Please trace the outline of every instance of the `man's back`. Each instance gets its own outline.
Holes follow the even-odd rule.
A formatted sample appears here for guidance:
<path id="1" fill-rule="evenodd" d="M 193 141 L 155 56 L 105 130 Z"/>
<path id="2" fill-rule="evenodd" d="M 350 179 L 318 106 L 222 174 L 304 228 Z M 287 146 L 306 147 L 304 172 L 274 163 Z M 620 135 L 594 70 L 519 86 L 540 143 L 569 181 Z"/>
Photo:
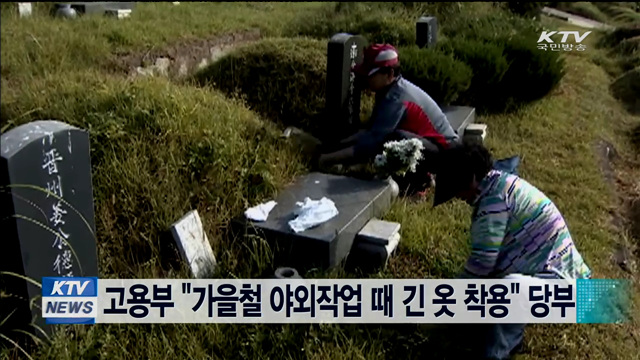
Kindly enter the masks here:
<path id="1" fill-rule="evenodd" d="M 490 272 L 492 276 L 500 277 L 512 273 L 534 274 L 544 271 L 553 271 L 566 278 L 590 278 L 590 270 L 575 247 L 564 218 L 551 200 L 535 187 L 517 176 L 494 170 L 487 175 L 481 185 L 481 195 L 477 203 L 472 229 L 474 248 L 493 259 Z"/>
<path id="2" fill-rule="evenodd" d="M 399 127 L 409 131 L 415 132 L 422 136 L 429 137 L 441 136 L 448 143 L 454 142 L 458 140 L 458 136 L 451 126 L 446 116 L 436 102 L 423 90 L 403 77 L 399 77 L 398 81 L 390 90 L 386 97 L 386 101 L 396 101 L 401 103 L 406 107 L 407 111 L 404 119 L 399 125 Z"/>

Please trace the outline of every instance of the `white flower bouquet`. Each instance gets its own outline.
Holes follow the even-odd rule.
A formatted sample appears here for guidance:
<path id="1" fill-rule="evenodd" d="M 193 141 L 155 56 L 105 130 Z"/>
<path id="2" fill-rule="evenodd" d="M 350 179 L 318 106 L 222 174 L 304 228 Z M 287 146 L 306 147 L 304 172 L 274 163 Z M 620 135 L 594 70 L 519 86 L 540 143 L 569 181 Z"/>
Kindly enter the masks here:
<path id="1" fill-rule="evenodd" d="M 391 141 L 384 144 L 384 150 L 382 154 L 377 155 L 374 161 L 374 165 L 380 176 L 384 177 L 397 176 L 403 176 L 408 172 L 415 172 L 419 161 L 422 159 L 422 153 L 423 145 L 419 139 L 410 139 L 409 140 Z"/>

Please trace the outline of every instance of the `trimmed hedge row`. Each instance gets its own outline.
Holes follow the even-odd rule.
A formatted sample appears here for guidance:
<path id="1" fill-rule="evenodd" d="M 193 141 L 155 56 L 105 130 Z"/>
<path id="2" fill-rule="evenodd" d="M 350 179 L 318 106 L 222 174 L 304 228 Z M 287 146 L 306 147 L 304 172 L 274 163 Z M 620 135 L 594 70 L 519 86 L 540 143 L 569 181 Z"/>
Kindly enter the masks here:
<path id="1" fill-rule="evenodd" d="M 468 90 L 473 76 L 473 71 L 468 65 L 461 61 L 457 60 L 451 55 L 439 51 L 428 49 L 421 49 L 416 46 L 410 47 L 402 47 L 398 48 L 402 71 L 404 77 L 425 91 L 438 103 L 443 105 L 452 103 L 459 99 L 460 94 Z"/>
<path id="2" fill-rule="evenodd" d="M 558 52 L 547 52 L 537 49 L 535 45 L 541 29 L 537 22 L 513 15 L 497 7 L 485 16 L 474 16 L 471 11 L 464 11 L 441 27 L 442 36 L 437 47 L 433 49 L 420 49 L 415 44 L 415 24 L 399 14 L 411 14 L 411 7 L 432 6 L 428 5 L 360 3 L 341 3 L 320 12 L 314 17 L 303 19 L 304 23 L 295 24 L 296 34 L 309 35 L 318 39 L 300 38 L 267 39 L 235 50 L 196 75 L 196 79 L 203 85 L 212 85 L 231 95 L 241 95 L 251 108 L 266 117 L 287 126 L 298 126 L 319 136 L 324 113 L 326 85 L 326 51 L 328 38 L 335 33 L 346 32 L 364 35 L 370 42 L 386 42 L 398 47 L 403 76 L 429 93 L 440 105 L 454 104 L 475 106 L 478 112 L 501 112 L 541 98 L 550 92 L 564 76 L 564 62 Z M 362 111 L 363 117 L 368 112 L 367 108 Z"/>
<path id="3" fill-rule="evenodd" d="M 196 74 L 195 79 L 201 86 L 212 86 L 224 91 L 228 95 L 243 98 L 249 107 L 263 116 L 286 126 L 295 126 L 321 136 L 322 120 L 324 115 L 326 86 L 326 42 L 307 39 L 267 39 L 254 44 L 237 49 Z M 444 104 L 454 102 L 461 93 L 469 87 L 472 75 L 471 69 L 461 61 L 455 60 L 452 56 L 438 51 L 421 49 L 414 46 L 399 48 L 404 76 L 431 94 L 437 102 Z M 362 114 L 363 122 L 370 109 L 370 98 L 363 95 Z"/>
<path id="4" fill-rule="evenodd" d="M 389 9 L 390 4 L 378 3 L 339 3 L 334 7 L 328 7 L 318 13 L 313 17 L 302 17 L 291 25 L 287 33 L 293 37 L 309 37 L 326 40 L 335 34 L 343 32 L 364 35 L 368 41 L 380 43 L 391 43 L 398 46 L 414 44 L 416 40 L 415 25 L 405 20 L 407 16 L 390 16 L 390 12 L 402 11 Z"/>

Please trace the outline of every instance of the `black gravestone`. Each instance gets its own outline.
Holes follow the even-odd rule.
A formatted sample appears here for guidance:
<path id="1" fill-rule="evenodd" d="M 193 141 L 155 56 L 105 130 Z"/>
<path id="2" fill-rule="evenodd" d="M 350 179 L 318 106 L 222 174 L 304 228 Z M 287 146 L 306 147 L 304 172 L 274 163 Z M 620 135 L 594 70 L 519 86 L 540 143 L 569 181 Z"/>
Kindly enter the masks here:
<path id="1" fill-rule="evenodd" d="M 385 181 L 368 181 L 342 176 L 318 173 L 311 173 L 299 179 L 292 185 L 282 191 L 274 200 L 278 203 L 270 212 L 265 222 L 254 222 L 239 218 L 234 220 L 234 229 L 239 236 L 256 235 L 265 239 L 271 246 L 275 254 L 275 261 L 278 266 L 289 266 L 305 271 L 315 267 L 325 269 L 341 265 L 351 249 L 356 236 L 371 218 L 383 216 L 388 210 L 394 195 L 390 184 Z M 289 221 L 295 218 L 294 212 L 297 208 L 296 203 L 304 201 L 305 196 L 315 201 L 325 197 L 333 201 L 339 213 L 333 218 L 313 228 L 297 233 L 290 228 Z"/>
<path id="2" fill-rule="evenodd" d="M 13 129 L 1 136 L 1 158 L 3 250 L 0 254 L 0 265 L 2 270 L 24 276 L 40 283 L 42 277 L 98 276 L 97 256 L 90 158 L 89 139 L 88 133 L 58 121 L 36 121 Z M 51 329 L 41 317 L 40 302 L 36 301 L 30 312 L 27 299 L 31 300 L 41 296 L 41 289 L 33 284 L 18 277 L 4 274 L 0 277 L 3 292 L 13 295 L 7 302 L 12 302 L 11 306 L 2 306 L 0 319 L 5 319 L 14 308 L 18 310 L 10 319 L 13 326 L 33 322 L 49 333 Z"/>
<path id="3" fill-rule="evenodd" d="M 438 28 L 437 23 L 437 19 L 434 17 L 421 17 L 416 24 L 416 44 L 420 47 L 432 48 L 436 45 Z"/>
<path id="4" fill-rule="evenodd" d="M 363 36 L 341 33 L 333 36 L 328 43 L 327 64 L 327 86 L 326 101 L 327 123 L 322 135 L 325 140 L 329 135 L 335 138 L 330 140 L 339 140 L 356 132 L 360 122 L 360 102 L 361 96 L 359 87 L 356 83 L 356 79 L 352 69 L 363 61 L 363 51 L 367 44 L 366 40 Z"/>

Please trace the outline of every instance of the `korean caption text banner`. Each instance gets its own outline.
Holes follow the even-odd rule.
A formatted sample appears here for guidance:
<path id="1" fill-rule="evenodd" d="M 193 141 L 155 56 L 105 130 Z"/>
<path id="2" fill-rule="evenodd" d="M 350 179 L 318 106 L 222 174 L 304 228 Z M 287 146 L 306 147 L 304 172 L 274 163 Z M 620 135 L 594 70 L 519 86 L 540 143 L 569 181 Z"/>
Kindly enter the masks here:
<path id="1" fill-rule="evenodd" d="M 83 277 L 42 278 L 42 314 L 49 324 L 141 323 L 388 323 L 612 323 L 626 321 L 624 297 L 625 282 L 621 280 L 596 279 L 592 280 L 552 280 L 532 278 L 519 278 L 515 280 L 375 279 L 197 279 L 103 279 Z"/>

